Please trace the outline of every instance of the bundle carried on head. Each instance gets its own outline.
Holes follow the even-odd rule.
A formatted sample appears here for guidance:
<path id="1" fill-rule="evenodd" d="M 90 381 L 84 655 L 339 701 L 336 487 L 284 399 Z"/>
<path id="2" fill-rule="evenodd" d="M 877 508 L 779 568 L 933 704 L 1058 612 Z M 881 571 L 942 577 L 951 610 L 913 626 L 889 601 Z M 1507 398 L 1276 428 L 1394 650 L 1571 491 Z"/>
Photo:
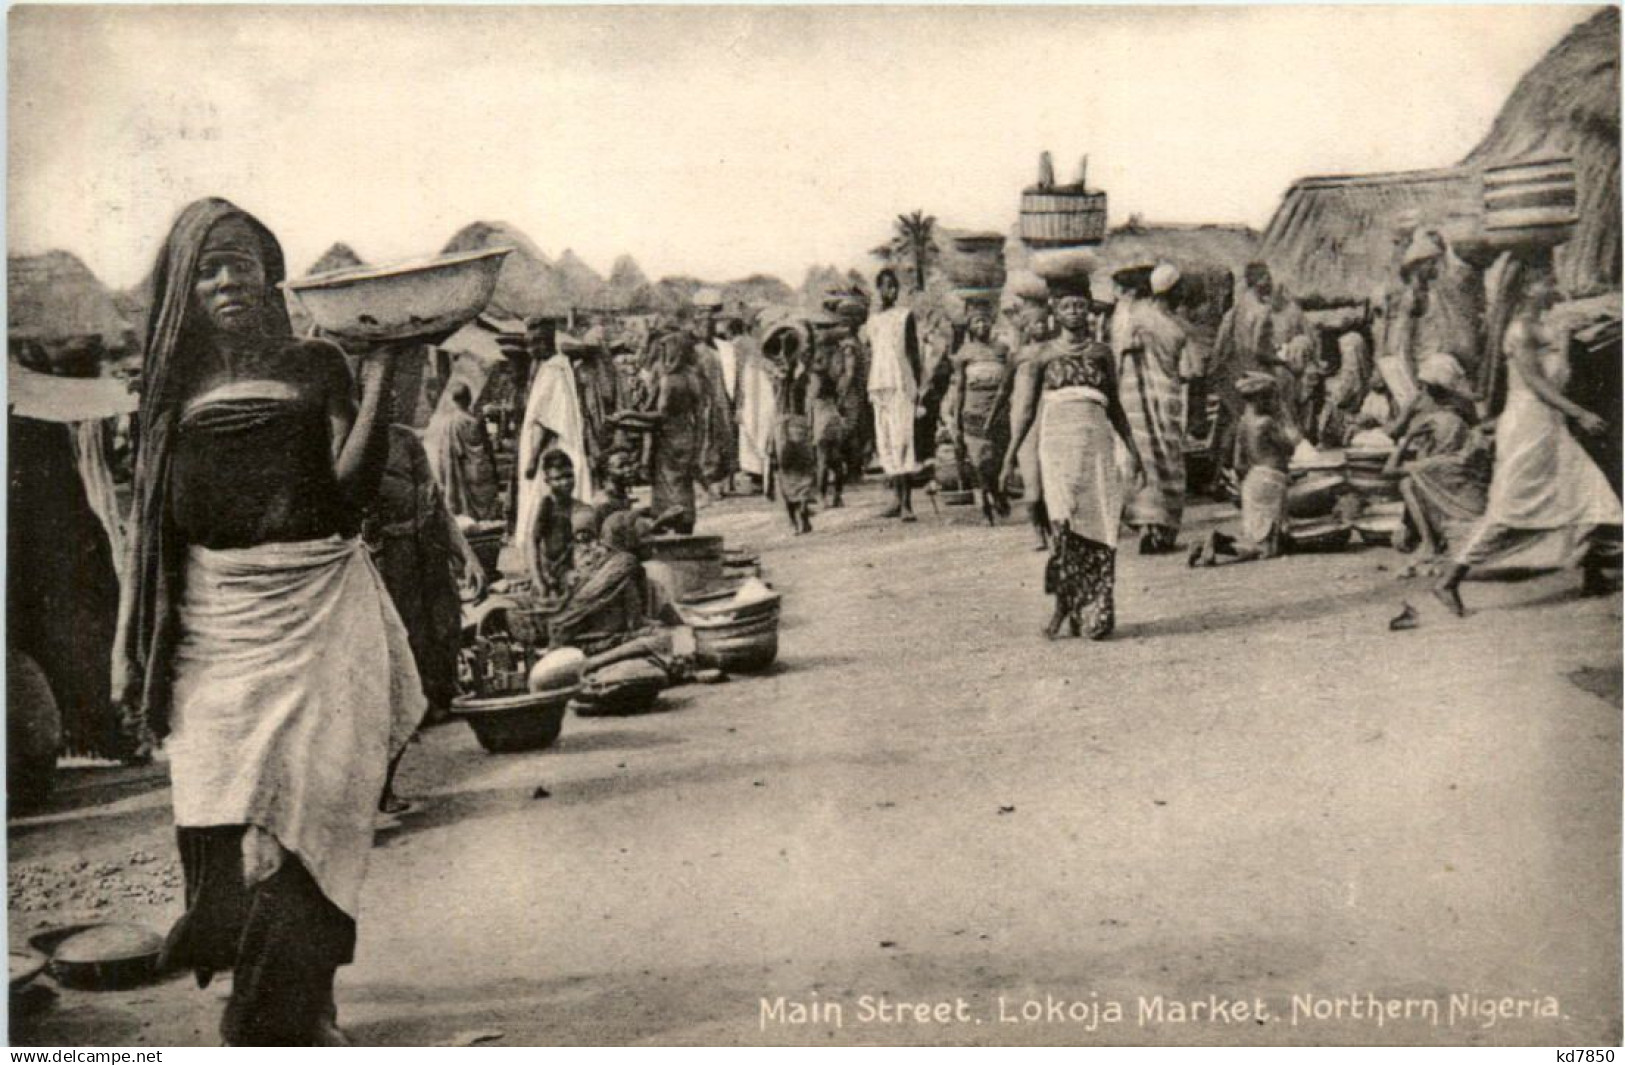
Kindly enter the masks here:
<path id="1" fill-rule="evenodd" d="M 938 268 L 955 289 L 984 289 L 1001 287 L 1007 278 L 1004 257 L 1005 235 L 995 232 L 978 232 L 956 235 L 939 251 Z"/>
<path id="2" fill-rule="evenodd" d="M 1098 256 L 1091 248 L 1075 246 L 1069 247 L 1035 250 L 1029 264 L 1032 271 L 1052 288 L 1059 282 L 1076 282 L 1078 278 L 1088 279 L 1099 266 Z"/>
<path id="3" fill-rule="evenodd" d="M 1048 286 L 1044 279 L 1034 272 L 1023 270 L 1008 275 L 1004 289 L 1004 295 L 1007 301 L 1012 299 L 1040 303 L 1048 298 L 1049 291 Z"/>

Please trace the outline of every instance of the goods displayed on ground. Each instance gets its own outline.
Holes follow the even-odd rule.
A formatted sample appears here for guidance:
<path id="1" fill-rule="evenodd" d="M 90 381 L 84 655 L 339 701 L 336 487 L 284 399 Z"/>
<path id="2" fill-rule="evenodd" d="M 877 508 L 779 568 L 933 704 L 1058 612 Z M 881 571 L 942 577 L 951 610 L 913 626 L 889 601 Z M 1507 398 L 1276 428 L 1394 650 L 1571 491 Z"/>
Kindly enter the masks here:
<path id="1" fill-rule="evenodd" d="M 667 673 L 657 665 L 641 659 L 630 659 L 607 665 L 594 671 L 585 678 L 576 696 L 574 704 L 577 716 L 626 716 L 648 712 L 656 703 L 661 693 L 670 683 Z"/>
<path id="2" fill-rule="evenodd" d="M 662 586 L 670 598 L 676 601 L 714 589 L 724 581 L 724 560 L 723 538 L 719 536 L 669 534 L 648 537 L 641 544 L 640 555 L 649 578 Z"/>
<path id="3" fill-rule="evenodd" d="M 571 647 L 540 653 L 535 638 L 542 628 L 513 623 L 527 612 L 511 607 L 488 614 L 487 618 L 501 618 L 511 630 L 500 634 L 497 623 L 491 626 L 492 634 L 475 638 L 487 655 L 497 657 L 479 694 L 466 694 L 452 700 L 452 714 L 468 723 L 482 747 L 492 754 L 546 748 L 558 739 L 569 703 L 581 686 L 581 673 L 586 656 Z M 531 663 L 522 669 L 504 668 L 516 661 Z"/>
<path id="4" fill-rule="evenodd" d="M 727 672 L 745 673 L 758 672 L 771 666 L 777 657 L 781 596 L 760 580 L 751 579 L 730 594 L 679 603 L 679 611 L 694 633 L 698 658 L 701 662 L 712 663 Z"/>
<path id="5" fill-rule="evenodd" d="M 1293 542 L 1302 546 L 1340 547 L 1348 542 L 1350 532 L 1358 532 L 1363 543 L 1391 543 L 1403 524 L 1404 508 L 1398 489 L 1399 474 L 1384 470 L 1392 449 L 1360 448 L 1318 451 L 1306 443 L 1294 453 L 1290 466 L 1291 483 L 1287 495 L 1287 510 Z"/>
<path id="6" fill-rule="evenodd" d="M 49 957 L 46 971 L 61 986 L 92 990 L 110 990 L 133 987 L 158 976 L 157 964 L 164 944 L 164 935 L 143 926 L 124 923 L 93 923 L 48 930 L 31 937 L 29 945 L 36 953 Z"/>
<path id="7" fill-rule="evenodd" d="M 460 696 L 452 700 L 451 713 L 468 723 L 481 746 L 489 753 L 507 753 L 548 747 L 558 738 L 570 700 L 577 690 L 570 688 L 537 693 L 527 691 L 509 695 L 488 697 Z"/>
<path id="8" fill-rule="evenodd" d="M 562 603 L 533 597 L 526 582 L 496 581 L 483 601 L 466 604 L 458 683 L 463 694 L 452 702 L 451 715 L 468 723 L 485 751 L 496 753 L 546 748 L 556 741 L 569 708 L 582 717 L 634 715 L 651 711 L 673 679 L 665 667 L 638 657 L 586 671 L 586 657 L 574 648 L 548 650 L 548 621 Z M 777 659 L 780 596 L 761 580 L 760 555 L 747 549 L 727 549 L 721 536 L 663 535 L 647 538 L 639 548 L 645 573 L 675 605 L 687 627 L 674 629 L 674 652 L 703 669 L 737 672 L 761 671 Z"/>

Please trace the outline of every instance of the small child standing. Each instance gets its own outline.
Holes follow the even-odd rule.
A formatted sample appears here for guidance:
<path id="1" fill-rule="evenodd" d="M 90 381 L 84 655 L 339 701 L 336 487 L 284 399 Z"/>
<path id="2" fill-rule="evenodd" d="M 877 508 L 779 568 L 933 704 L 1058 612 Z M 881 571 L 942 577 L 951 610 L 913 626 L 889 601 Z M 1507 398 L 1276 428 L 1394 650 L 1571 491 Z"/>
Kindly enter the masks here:
<path id="1" fill-rule="evenodd" d="M 1289 479 L 1288 467 L 1295 443 L 1275 412 L 1274 394 L 1276 383 L 1272 376 L 1254 371 L 1243 374 L 1235 386 L 1246 404 L 1236 434 L 1235 467 L 1241 478 L 1241 527 L 1235 535 L 1213 530 L 1203 543 L 1193 547 L 1188 557 L 1189 565 L 1217 566 L 1219 556 L 1227 556 L 1238 562 L 1278 557 L 1285 547 L 1283 528 Z"/>

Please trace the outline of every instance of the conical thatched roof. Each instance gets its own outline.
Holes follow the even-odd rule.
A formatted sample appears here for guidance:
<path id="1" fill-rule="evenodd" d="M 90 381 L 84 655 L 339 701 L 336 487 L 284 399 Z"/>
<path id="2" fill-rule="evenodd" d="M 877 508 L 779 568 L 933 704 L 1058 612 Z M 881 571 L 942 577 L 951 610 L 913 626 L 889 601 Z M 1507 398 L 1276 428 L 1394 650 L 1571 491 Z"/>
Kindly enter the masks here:
<path id="1" fill-rule="evenodd" d="M 1574 29 L 1524 76 L 1509 98 L 1484 141 L 1456 168 L 1350 176 L 1312 177 L 1295 182 L 1263 235 L 1262 255 L 1296 294 L 1327 302 L 1368 299 L 1389 281 L 1393 265 L 1395 232 L 1402 221 L 1450 229 L 1459 224 L 1471 229 L 1482 208 L 1480 173 L 1487 166 L 1556 155 L 1572 155 L 1576 164 L 1580 220 L 1573 242 L 1559 252 L 1558 263 L 1565 286 L 1580 294 L 1615 288 L 1620 284 L 1620 135 L 1619 82 L 1620 24 L 1618 9 L 1608 7 Z"/>
<path id="2" fill-rule="evenodd" d="M 131 324 L 116 306 L 113 295 L 75 255 L 64 251 L 53 251 L 38 255 L 8 256 L 8 332 L 15 336 L 63 338 L 98 334 L 109 348 L 121 347 L 135 333 Z"/>
<path id="3" fill-rule="evenodd" d="M 650 284 L 648 279 L 641 268 L 631 256 L 623 254 L 617 258 L 612 267 L 608 281 L 609 286 L 616 289 L 629 291 Z"/>
<path id="4" fill-rule="evenodd" d="M 564 291 L 568 296 L 571 306 L 596 308 L 606 306 L 608 293 L 605 280 L 570 249 L 566 249 L 554 265 L 554 270 Z"/>
<path id="5" fill-rule="evenodd" d="M 641 268 L 631 256 L 623 254 L 613 264 L 606 286 L 606 299 L 610 308 L 619 311 L 644 311 L 652 309 L 654 302 L 654 289 Z"/>
<path id="6" fill-rule="evenodd" d="M 1574 29 L 1523 77 L 1504 106 L 1486 138 L 1463 162 L 1469 166 L 1489 166 L 1527 159 L 1567 154 L 1575 160 L 1580 221 L 1573 240 L 1558 253 L 1558 267 L 1564 285 L 1578 295 L 1619 288 L 1621 273 L 1620 131 L 1621 127 L 1619 71 L 1621 30 L 1619 9 L 1610 6 Z"/>
<path id="7" fill-rule="evenodd" d="M 474 222 L 457 232 L 443 249 L 446 254 L 507 246 L 514 249 L 504 262 L 490 307 L 495 313 L 523 318 L 536 315 L 562 317 L 568 314 L 573 304 L 570 295 L 544 254 L 526 235 L 507 222 Z"/>
<path id="8" fill-rule="evenodd" d="M 694 295 L 702 288 L 706 287 L 706 283 L 698 279 L 685 276 L 673 276 L 660 279 L 654 287 L 656 309 L 667 313 L 679 313 L 691 308 Z"/>
<path id="9" fill-rule="evenodd" d="M 307 276 L 362 266 L 366 263 L 348 244 L 340 242 L 334 244 L 317 259 L 306 272 Z"/>
<path id="10" fill-rule="evenodd" d="M 721 288 L 725 307 L 731 309 L 739 305 L 756 308 L 774 305 L 793 304 L 796 300 L 796 291 L 776 276 L 758 274 L 725 283 Z"/>

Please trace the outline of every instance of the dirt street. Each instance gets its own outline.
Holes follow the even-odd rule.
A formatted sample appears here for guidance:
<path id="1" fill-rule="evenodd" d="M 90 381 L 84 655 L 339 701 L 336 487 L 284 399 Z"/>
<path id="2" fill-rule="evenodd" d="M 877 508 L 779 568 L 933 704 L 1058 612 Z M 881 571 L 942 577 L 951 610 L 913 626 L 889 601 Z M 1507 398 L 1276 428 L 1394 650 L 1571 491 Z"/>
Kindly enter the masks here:
<path id="1" fill-rule="evenodd" d="M 660 714 L 568 722 L 555 749 L 488 757 L 461 723 L 431 730 L 407 758 L 400 789 L 421 805 L 378 836 L 354 964 L 340 976 L 340 1018 L 362 1043 L 1034 1043 L 1406 1043 L 1611 1044 L 1620 1041 L 1621 599 L 1579 599 L 1577 573 L 1465 587 L 1474 615 L 1458 622 L 1433 604 L 1422 581 L 1397 579 L 1407 559 L 1384 547 L 1191 573 L 1180 558 L 1119 557 L 1119 632 L 1110 642 L 1043 641 L 1042 563 L 1021 524 L 988 530 L 968 507 L 923 514 L 913 527 L 878 521 L 879 489 L 868 486 L 798 539 L 762 500 L 727 500 L 702 514 L 702 529 L 760 549 L 766 577 L 786 595 L 781 661 L 771 674 L 669 692 Z M 164 927 L 180 909 L 162 770 L 69 773 L 52 812 L 10 823 L 11 937 L 65 921 L 117 915 Z M 181 977 L 129 992 L 38 991 L 11 1024 L 14 1044 L 213 1044 L 225 981 L 203 990 Z M 1387 622 L 1407 599 L 1422 613 L 1418 629 L 1390 633 Z M 1186 542 L 1228 508 L 1196 510 Z"/>

